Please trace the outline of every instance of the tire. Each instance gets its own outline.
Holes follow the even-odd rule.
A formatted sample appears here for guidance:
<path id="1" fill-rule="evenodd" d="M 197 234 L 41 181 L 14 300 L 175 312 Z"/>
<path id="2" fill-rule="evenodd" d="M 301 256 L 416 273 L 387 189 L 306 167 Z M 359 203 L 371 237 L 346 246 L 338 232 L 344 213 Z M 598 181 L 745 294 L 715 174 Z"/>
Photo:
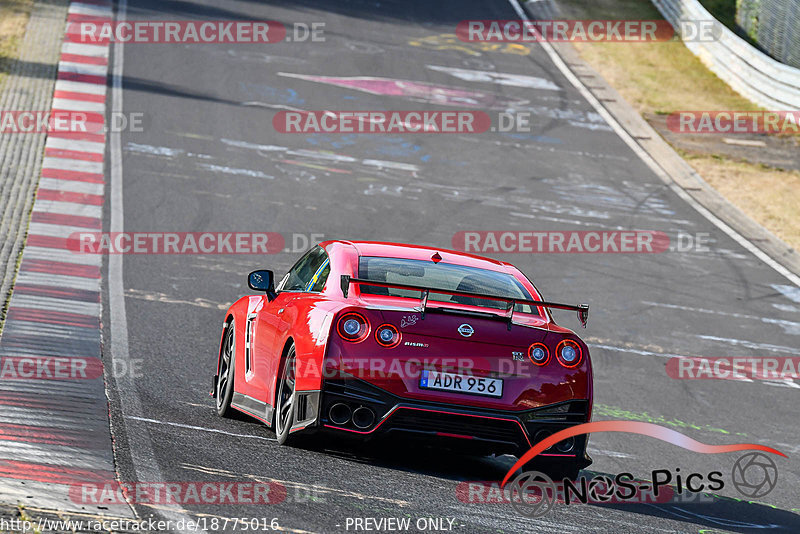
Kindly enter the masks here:
<path id="1" fill-rule="evenodd" d="M 235 331 L 233 319 L 227 328 L 225 338 L 223 339 L 219 363 L 219 375 L 217 379 L 216 392 L 216 410 L 218 415 L 222 417 L 233 417 L 233 409 L 231 403 L 234 390 L 235 368 Z"/>
<path id="2" fill-rule="evenodd" d="M 297 441 L 297 436 L 289 434 L 294 421 L 293 419 L 295 399 L 295 358 L 296 354 L 294 344 L 289 349 L 283 368 L 282 375 L 278 385 L 276 397 L 276 407 L 274 417 L 274 428 L 278 444 L 283 445 L 294 445 Z"/>

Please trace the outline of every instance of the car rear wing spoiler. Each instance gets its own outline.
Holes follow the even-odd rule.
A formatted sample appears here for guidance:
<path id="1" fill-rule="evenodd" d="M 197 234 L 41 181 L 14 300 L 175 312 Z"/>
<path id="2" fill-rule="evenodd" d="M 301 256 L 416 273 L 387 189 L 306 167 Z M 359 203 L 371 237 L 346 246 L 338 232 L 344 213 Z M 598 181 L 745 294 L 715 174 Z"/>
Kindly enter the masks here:
<path id="1" fill-rule="evenodd" d="M 346 275 L 341 275 L 341 287 L 343 295 L 347 299 L 351 283 L 371 286 L 409 290 L 421 292 L 420 304 L 416 309 L 424 319 L 429 293 L 443 294 L 506 302 L 506 318 L 508 322 L 508 328 L 510 331 L 513 318 L 515 304 L 521 304 L 533 306 L 540 306 L 550 309 L 558 309 L 576 311 L 581 326 L 585 328 L 588 321 L 589 305 L 585 304 L 572 305 L 543 301 L 516 299 L 512 297 L 434 288 L 356 278 Z"/>

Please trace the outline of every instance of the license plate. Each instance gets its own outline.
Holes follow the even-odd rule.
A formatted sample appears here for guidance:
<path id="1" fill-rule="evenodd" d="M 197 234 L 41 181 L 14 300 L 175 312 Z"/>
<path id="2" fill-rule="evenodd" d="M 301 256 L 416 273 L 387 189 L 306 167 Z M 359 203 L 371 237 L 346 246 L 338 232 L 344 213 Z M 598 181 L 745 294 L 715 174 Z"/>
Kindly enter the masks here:
<path id="1" fill-rule="evenodd" d="M 481 377 L 429 370 L 423 370 L 420 380 L 420 388 L 472 394 L 494 397 L 501 397 L 503 388 L 503 380 L 494 378 Z"/>

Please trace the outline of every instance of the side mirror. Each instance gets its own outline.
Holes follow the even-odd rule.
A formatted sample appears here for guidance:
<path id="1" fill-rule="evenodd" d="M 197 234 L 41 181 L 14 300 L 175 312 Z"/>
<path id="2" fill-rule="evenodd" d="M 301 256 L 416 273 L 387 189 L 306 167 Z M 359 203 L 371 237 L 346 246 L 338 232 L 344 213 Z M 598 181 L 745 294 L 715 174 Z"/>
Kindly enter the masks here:
<path id="1" fill-rule="evenodd" d="M 248 276 L 248 284 L 249 288 L 258 291 L 262 291 L 266 292 L 267 296 L 270 301 L 276 297 L 274 286 L 274 275 L 272 271 L 268 270 L 258 270 L 251 272 Z"/>

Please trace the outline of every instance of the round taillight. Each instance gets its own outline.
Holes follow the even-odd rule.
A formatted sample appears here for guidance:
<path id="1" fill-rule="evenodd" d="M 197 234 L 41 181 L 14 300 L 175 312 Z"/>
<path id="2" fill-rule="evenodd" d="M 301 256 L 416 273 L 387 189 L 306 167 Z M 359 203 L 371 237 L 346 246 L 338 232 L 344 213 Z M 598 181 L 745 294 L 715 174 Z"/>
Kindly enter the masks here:
<path id="1" fill-rule="evenodd" d="M 396 346 L 400 343 L 401 335 L 397 328 L 390 324 L 383 324 L 376 329 L 375 337 L 378 344 L 387 348 L 391 348 Z"/>
<path id="2" fill-rule="evenodd" d="M 369 332 L 369 323 L 362 315 L 353 312 L 342 315 L 337 324 L 337 330 L 339 335 L 344 339 L 351 342 L 359 342 L 364 340 L 367 336 Z"/>
<path id="3" fill-rule="evenodd" d="M 528 354 L 530 361 L 534 364 L 538 366 L 544 366 L 549 362 L 550 358 L 550 354 L 549 350 L 545 344 L 536 342 L 530 345 L 528 349 Z"/>
<path id="4" fill-rule="evenodd" d="M 563 339 L 558 345 L 556 349 L 556 354 L 560 364 L 567 368 L 574 368 L 578 366 L 582 359 L 582 352 L 580 346 L 575 341 L 568 339 Z"/>

